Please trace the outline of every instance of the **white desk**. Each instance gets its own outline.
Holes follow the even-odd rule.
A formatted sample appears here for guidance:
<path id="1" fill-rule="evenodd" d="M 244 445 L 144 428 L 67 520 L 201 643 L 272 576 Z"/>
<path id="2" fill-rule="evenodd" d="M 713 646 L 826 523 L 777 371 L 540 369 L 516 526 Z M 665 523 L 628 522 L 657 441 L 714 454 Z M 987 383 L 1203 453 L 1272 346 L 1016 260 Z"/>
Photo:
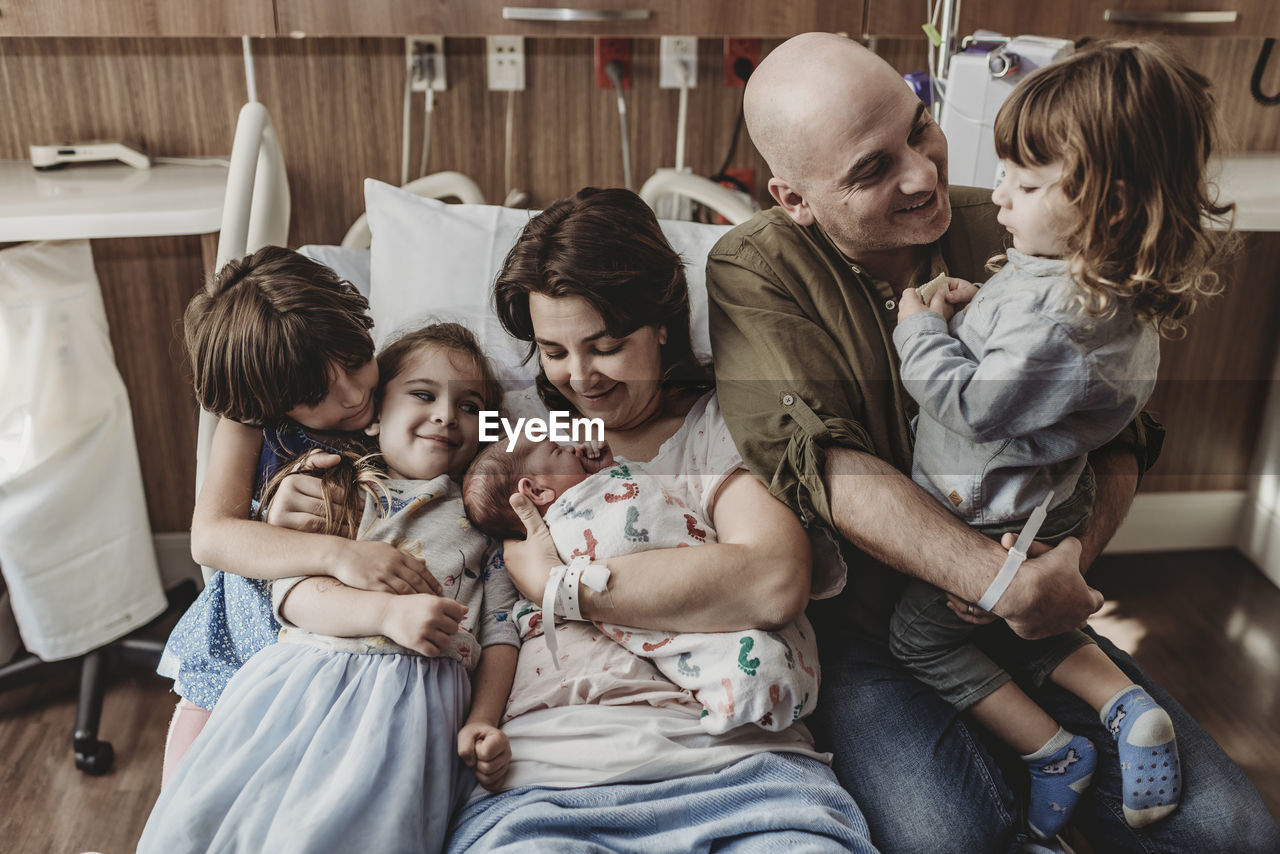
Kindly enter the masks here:
<path id="1" fill-rule="evenodd" d="M 51 171 L 36 171 L 28 161 L 0 161 L 0 242 L 205 234 L 219 231 L 228 171 L 227 166 L 205 161 L 157 163 L 145 171 L 120 163 L 73 164 Z"/>

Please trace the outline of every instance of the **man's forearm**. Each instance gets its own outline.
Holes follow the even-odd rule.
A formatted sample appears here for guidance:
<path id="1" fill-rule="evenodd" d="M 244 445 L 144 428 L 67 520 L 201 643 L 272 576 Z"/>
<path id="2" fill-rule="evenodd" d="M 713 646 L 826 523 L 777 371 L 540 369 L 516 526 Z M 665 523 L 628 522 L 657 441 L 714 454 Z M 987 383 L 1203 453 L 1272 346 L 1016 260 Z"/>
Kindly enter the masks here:
<path id="1" fill-rule="evenodd" d="M 1086 522 L 1080 538 L 1082 544 L 1081 573 L 1086 572 L 1111 539 L 1123 521 L 1132 503 L 1138 484 L 1138 463 L 1132 452 L 1126 448 L 1105 448 L 1090 454 L 1089 458 L 1097 484 L 1097 491 L 1092 512 Z"/>
<path id="2" fill-rule="evenodd" d="M 824 476 L 834 520 L 842 536 L 870 556 L 903 573 L 928 582 L 969 601 L 977 601 L 1000 568 L 1005 552 L 999 545 L 965 525 L 907 477 L 888 464 L 865 452 L 833 447 L 827 453 Z"/>
<path id="3" fill-rule="evenodd" d="M 901 572 L 923 580 L 971 602 L 979 601 L 1008 556 L 1004 548 L 963 524 L 906 477 L 878 459 L 857 451 L 834 449 L 828 452 L 825 474 L 833 515 L 842 535 L 864 551 Z M 1075 628 L 1102 605 L 1102 595 L 1088 587 L 1081 574 L 1080 547 L 1070 539 L 1026 562 L 992 608 L 1018 635 L 1032 640 Z"/>

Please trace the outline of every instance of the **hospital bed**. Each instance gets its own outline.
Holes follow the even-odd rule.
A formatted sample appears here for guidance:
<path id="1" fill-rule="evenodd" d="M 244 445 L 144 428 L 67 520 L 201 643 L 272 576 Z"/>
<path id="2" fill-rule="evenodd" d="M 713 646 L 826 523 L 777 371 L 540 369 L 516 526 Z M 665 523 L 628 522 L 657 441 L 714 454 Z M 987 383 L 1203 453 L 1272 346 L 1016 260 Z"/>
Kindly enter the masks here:
<path id="1" fill-rule="evenodd" d="M 399 188 L 369 179 L 365 188 L 366 210 L 338 245 L 300 247 L 302 252 L 332 267 L 370 297 L 376 345 L 380 346 L 397 330 L 433 321 L 456 320 L 471 327 L 493 360 L 507 392 L 506 405 L 518 413 L 538 405 L 532 390 L 535 366 L 526 362 L 527 345 L 510 337 L 498 323 L 491 304 L 491 287 L 502 260 L 532 212 L 481 204 L 484 195 L 468 177 L 450 172 L 430 175 Z M 262 105 L 251 101 L 241 110 L 233 148 L 216 261 L 218 266 L 267 245 L 286 245 L 290 208 L 285 168 L 270 116 Z M 652 206 L 672 195 L 686 197 L 723 216 L 729 226 L 662 220 L 665 235 L 685 260 L 691 295 L 695 352 L 710 359 L 703 263 L 712 245 L 729 228 L 753 215 L 750 206 L 728 190 L 702 177 L 663 169 L 644 184 L 639 194 Z M 198 434 L 196 490 L 203 482 L 216 417 L 202 411 Z M 457 198 L 463 204 L 443 204 L 441 198 Z"/>

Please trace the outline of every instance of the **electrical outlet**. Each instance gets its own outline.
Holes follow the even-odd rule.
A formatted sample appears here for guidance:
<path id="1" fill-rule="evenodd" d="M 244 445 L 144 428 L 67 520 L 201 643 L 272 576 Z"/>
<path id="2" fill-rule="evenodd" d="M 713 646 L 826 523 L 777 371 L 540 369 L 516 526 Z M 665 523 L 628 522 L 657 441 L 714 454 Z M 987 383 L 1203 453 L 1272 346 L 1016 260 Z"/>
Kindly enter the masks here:
<path id="1" fill-rule="evenodd" d="M 631 40 L 627 38 L 616 38 L 596 37 L 594 41 L 594 60 L 596 89 L 612 89 L 613 84 L 605 70 L 607 64 L 612 60 L 618 60 L 623 66 L 621 82 L 623 88 L 631 88 L 632 48 Z"/>
<path id="2" fill-rule="evenodd" d="M 444 36 L 411 36 L 406 38 L 406 62 L 411 74 L 411 87 L 413 92 L 426 92 L 429 80 L 431 90 L 442 92 L 446 90 Z"/>
<path id="3" fill-rule="evenodd" d="M 725 38 L 724 43 L 724 85 L 728 87 L 736 87 L 741 88 L 745 86 L 745 81 L 735 73 L 734 66 L 740 58 L 744 58 L 750 62 L 752 69 L 759 64 L 761 44 L 759 38 Z"/>
<path id="4" fill-rule="evenodd" d="M 660 67 L 659 84 L 662 89 L 677 89 L 681 87 L 681 77 L 678 68 L 682 63 L 687 75 L 687 88 L 695 88 L 697 80 L 697 38 L 692 36 L 661 36 L 660 41 Z"/>
<path id="5" fill-rule="evenodd" d="M 486 40 L 488 89 L 494 91 L 523 91 L 525 87 L 525 58 L 523 36 L 488 36 Z"/>

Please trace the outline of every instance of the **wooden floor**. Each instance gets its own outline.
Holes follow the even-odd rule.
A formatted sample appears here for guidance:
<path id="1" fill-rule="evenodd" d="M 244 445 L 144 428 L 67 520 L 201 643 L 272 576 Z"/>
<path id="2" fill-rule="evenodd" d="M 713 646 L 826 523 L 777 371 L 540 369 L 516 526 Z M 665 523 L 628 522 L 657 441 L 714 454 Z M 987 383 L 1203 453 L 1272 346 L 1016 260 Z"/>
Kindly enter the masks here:
<path id="1" fill-rule="evenodd" d="M 1132 653 L 1211 733 L 1257 785 L 1273 815 L 1280 815 L 1280 626 L 1280 591 L 1234 551 L 1103 558 L 1090 577 L 1109 599 L 1095 626 Z M 164 679 L 118 667 L 107 697 L 99 732 L 116 747 L 116 767 L 104 777 L 92 778 L 74 769 L 69 737 L 74 724 L 77 677 L 74 668 L 60 668 L 42 682 L 0 696 L 0 849 L 15 854 L 98 852 L 116 854 L 132 851 L 158 790 L 164 736 L 174 700 Z"/>

